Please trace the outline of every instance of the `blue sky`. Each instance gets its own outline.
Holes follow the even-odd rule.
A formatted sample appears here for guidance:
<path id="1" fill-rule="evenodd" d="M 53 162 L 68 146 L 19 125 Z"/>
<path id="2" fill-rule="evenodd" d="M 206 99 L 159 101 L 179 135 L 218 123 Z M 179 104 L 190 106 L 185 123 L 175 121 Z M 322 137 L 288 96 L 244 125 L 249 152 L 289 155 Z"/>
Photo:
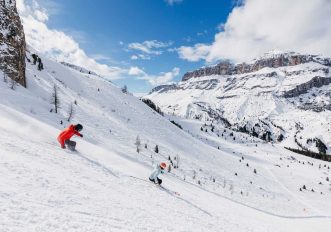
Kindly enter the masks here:
<path id="1" fill-rule="evenodd" d="M 236 62 L 248 61 L 271 50 L 294 51 L 304 53 L 319 54 L 331 56 L 331 17 L 331 1 L 327 0 L 276 0 L 121 0 L 16 0 L 18 9 L 23 22 L 27 42 L 41 53 L 59 61 L 64 61 L 88 68 L 112 80 L 120 86 L 126 84 L 131 92 L 147 92 L 158 85 L 180 80 L 185 72 L 226 59 Z"/>
<path id="2" fill-rule="evenodd" d="M 163 0 L 100 0 L 96 1 L 88 0 L 57 0 L 56 3 L 48 1 L 39 1 L 40 6 L 50 12 L 47 24 L 49 28 L 63 31 L 72 36 L 79 44 L 82 49 L 90 56 L 97 59 L 101 63 L 127 68 L 135 66 L 152 75 L 158 75 L 163 72 L 168 72 L 177 66 L 180 70 L 174 81 L 178 81 L 186 71 L 194 69 L 203 65 L 204 61 L 192 63 L 179 58 L 178 53 L 173 50 L 167 51 L 185 45 L 192 45 L 196 43 L 211 43 L 217 30 L 218 25 L 226 20 L 227 16 L 233 7 L 233 1 L 202 0 L 184 0 L 180 2 L 171 4 Z M 147 80 L 138 80 L 130 75 L 130 77 L 114 81 L 119 85 L 127 84 L 130 90 L 134 92 L 147 92 L 153 87 Z M 132 43 L 140 43 L 154 40 L 168 45 L 158 50 L 163 54 L 149 54 L 127 47 Z M 139 58 L 135 60 L 130 57 L 140 55 L 149 56 L 149 60 Z"/>

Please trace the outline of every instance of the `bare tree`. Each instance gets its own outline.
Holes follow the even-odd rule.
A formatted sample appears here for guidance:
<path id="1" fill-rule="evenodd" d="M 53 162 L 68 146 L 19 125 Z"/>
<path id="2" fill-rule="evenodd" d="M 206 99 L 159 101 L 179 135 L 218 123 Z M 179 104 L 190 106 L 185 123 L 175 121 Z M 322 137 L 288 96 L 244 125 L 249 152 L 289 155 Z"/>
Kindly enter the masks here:
<path id="1" fill-rule="evenodd" d="M 56 84 L 54 84 L 53 89 L 53 91 L 51 99 L 51 104 L 53 104 L 54 105 L 55 113 L 57 113 L 59 108 L 60 108 L 60 102 L 58 94 L 58 86 L 57 88 Z"/>
<path id="2" fill-rule="evenodd" d="M 75 111 L 74 107 L 72 103 L 70 103 L 68 110 L 68 116 L 67 121 L 70 122 L 73 117 L 75 113 Z"/>
<path id="3" fill-rule="evenodd" d="M 139 134 L 136 138 L 135 144 L 137 149 L 137 153 L 141 152 L 140 151 L 141 141 L 139 136 Z"/>

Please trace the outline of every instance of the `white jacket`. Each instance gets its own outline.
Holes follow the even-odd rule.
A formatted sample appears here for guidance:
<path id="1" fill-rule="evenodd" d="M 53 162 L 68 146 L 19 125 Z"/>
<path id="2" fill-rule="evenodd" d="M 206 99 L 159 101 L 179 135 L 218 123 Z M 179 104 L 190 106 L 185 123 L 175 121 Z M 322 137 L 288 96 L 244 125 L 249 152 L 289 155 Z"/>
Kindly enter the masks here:
<path id="1" fill-rule="evenodd" d="M 163 168 L 162 170 L 159 164 L 157 164 L 154 168 L 149 178 L 150 179 L 156 181 L 157 181 L 157 178 L 159 175 L 164 173 L 164 172 Z"/>

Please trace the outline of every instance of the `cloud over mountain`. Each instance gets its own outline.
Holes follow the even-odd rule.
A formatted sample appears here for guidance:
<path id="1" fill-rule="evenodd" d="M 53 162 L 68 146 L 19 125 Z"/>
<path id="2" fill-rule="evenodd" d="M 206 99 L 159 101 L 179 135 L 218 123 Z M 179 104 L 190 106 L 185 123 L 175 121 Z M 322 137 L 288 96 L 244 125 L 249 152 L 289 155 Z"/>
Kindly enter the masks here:
<path id="1" fill-rule="evenodd" d="M 326 55 L 331 56 L 331 45 L 329 41 L 331 40 L 331 1 L 327 0 L 294 0 L 290 1 L 284 0 L 247 0 L 233 9 L 227 19 L 226 23 L 222 24 L 221 31 L 216 34 L 214 40 L 211 44 L 196 44 L 192 46 L 183 46 L 178 49 L 179 56 L 183 59 L 190 61 L 204 60 L 207 62 L 213 62 L 222 59 L 230 59 L 236 61 L 245 61 L 269 51 L 275 49 L 287 51 L 292 50 L 299 52 Z"/>

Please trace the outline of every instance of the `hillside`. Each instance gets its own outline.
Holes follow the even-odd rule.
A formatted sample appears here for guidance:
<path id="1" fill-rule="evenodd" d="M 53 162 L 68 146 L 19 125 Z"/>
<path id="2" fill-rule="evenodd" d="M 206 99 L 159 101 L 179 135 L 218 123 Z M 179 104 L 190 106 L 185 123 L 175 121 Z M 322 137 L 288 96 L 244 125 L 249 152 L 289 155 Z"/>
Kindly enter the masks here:
<path id="1" fill-rule="evenodd" d="M 241 131 L 269 142 L 279 143 L 283 146 L 297 149 L 308 150 L 316 153 L 320 152 L 331 155 L 330 119 L 331 99 L 330 93 L 331 83 L 330 69 L 331 65 L 330 59 L 314 55 L 305 55 L 294 53 L 282 53 L 278 52 L 266 54 L 248 63 L 234 64 L 223 62 L 215 66 L 202 68 L 185 74 L 181 83 L 156 87 L 146 98 L 151 100 L 165 113 L 186 118 L 197 119 L 203 122 L 211 122 L 225 126 L 234 130 Z"/>
<path id="2" fill-rule="evenodd" d="M 210 123 L 170 116 L 163 117 L 155 112 L 137 98 L 123 93 L 110 82 L 97 75 L 57 63 L 37 54 L 41 58 L 44 69 L 40 71 L 32 62 L 32 54 L 38 53 L 30 48 L 26 55 L 29 60 L 26 67 L 27 89 L 17 86 L 12 90 L 8 82 L 0 82 L 0 177 L 0 217 L 0 231 L 199 231 L 294 231 L 328 231 L 331 225 L 330 182 L 326 180 L 330 175 L 329 163 L 297 155 L 277 145 L 266 144 L 243 133 L 230 131 L 222 125 L 216 125 L 212 132 Z M 84 138 L 76 138 L 78 153 L 62 150 L 56 140 L 58 133 L 70 123 L 82 123 Z M 169 156 L 176 166 L 179 160 L 178 166 L 163 176 L 165 190 L 161 189 L 146 181 L 154 163 L 166 160 L 170 165 Z M 61 105 L 57 115 L 50 102 L 54 89 L 56 84 Z M 70 104 L 74 107 L 75 114 L 71 122 L 66 121 Z M 141 152 L 137 154 L 135 144 L 137 135 L 141 141 Z M 182 130 L 168 120 L 175 121 L 182 126 Z M 159 154 L 153 150 L 157 144 L 159 148 Z M 306 190 L 299 190 L 305 184 Z"/>

